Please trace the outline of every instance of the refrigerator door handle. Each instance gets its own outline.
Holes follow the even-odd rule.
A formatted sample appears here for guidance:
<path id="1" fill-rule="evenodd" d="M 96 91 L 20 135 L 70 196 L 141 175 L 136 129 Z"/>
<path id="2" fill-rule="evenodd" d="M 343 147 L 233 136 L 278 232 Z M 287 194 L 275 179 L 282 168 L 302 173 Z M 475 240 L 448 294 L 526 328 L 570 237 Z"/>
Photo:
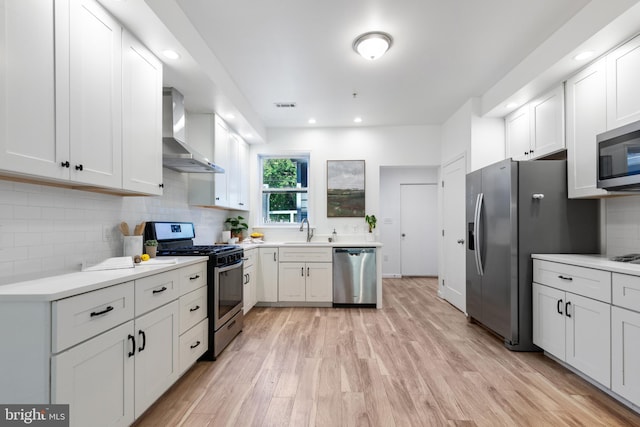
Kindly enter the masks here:
<path id="1" fill-rule="evenodd" d="M 476 203 L 474 218 L 474 232 L 473 230 L 475 251 L 474 252 L 476 264 L 477 273 L 482 277 L 484 273 L 483 270 L 481 254 L 481 245 L 480 226 L 480 222 L 481 212 L 483 201 L 483 193 L 479 193 L 477 196 Z"/>

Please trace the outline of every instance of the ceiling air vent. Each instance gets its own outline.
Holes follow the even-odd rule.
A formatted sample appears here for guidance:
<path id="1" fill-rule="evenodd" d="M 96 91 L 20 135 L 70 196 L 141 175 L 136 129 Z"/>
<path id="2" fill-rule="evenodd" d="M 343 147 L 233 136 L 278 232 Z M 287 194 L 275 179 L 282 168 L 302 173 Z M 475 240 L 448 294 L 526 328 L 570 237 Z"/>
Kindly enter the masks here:
<path id="1" fill-rule="evenodd" d="M 294 102 L 277 102 L 273 104 L 277 107 L 275 108 L 294 108 L 296 107 L 296 103 Z"/>

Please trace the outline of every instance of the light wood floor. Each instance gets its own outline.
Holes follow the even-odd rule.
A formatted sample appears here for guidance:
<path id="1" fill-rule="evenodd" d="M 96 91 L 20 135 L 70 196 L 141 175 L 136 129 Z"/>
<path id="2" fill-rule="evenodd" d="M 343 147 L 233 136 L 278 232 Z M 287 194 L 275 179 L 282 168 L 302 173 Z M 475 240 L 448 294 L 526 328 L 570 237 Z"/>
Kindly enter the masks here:
<path id="1" fill-rule="evenodd" d="M 436 295 L 437 280 L 426 278 L 384 279 L 384 309 L 255 308 L 248 313 L 244 330 L 215 362 L 199 362 L 158 401 L 138 422 L 139 426 L 397 426 L 434 426 L 445 425 L 484 426 L 621 426 L 640 425 L 640 417 L 583 380 L 539 353 L 516 353 L 506 350 L 499 340 L 476 325 L 467 323 L 465 316 Z"/>

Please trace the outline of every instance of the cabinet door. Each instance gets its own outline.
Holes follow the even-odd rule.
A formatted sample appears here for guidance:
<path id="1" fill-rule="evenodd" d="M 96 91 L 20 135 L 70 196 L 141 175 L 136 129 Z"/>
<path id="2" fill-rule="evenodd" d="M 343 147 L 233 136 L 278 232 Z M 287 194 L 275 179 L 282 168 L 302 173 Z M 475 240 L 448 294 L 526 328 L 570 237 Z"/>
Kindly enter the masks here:
<path id="1" fill-rule="evenodd" d="M 640 82 L 638 78 L 640 74 L 640 35 L 606 56 L 607 66 L 607 123 L 608 129 L 613 129 L 640 119 Z"/>
<path id="2" fill-rule="evenodd" d="M 259 268 L 260 272 L 257 285 L 257 300 L 260 302 L 278 302 L 278 248 L 259 248 Z"/>
<path id="3" fill-rule="evenodd" d="M 564 314 L 565 300 L 565 293 L 556 289 L 541 285 L 533 282 L 533 342 L 547 352 L 557 357 L 562 360 L 565 360 L 565 318 Z"/>
<path id="4" fill-rule="evenodd" d="M 162 195 L 162 63 L 129 33 L 123 32 L 122 71 L 123 86 L 122 95 L 122 151 L 123 185 L 124 189 L 147 194 Z"/>
<path id="5" fill-rule="evenodd" d="M 244 141 L 239 139 L 238 171 L 239 171 L 239 187 L 238 209 L 245 210 L 250 210 L 249 197 L 249 145 Z"/>
<path id="6" fill-rule="evenodd" d="M 278 301 L 295 301 L 300 302 L 305 301 L 306 290 L 305 289 L 306 273 L 307 275 L 305 263 L 279 263 L 278 280 Z"/>
<path id="7" fill-rule="evenodd" d="M 226 172 L 227 178 L 227 183 L 229 202 L 229 206 L 234 209 L 240 209 L 240 180 L 239 157 L 239 138 L 235 135 L 229 135 L 229 141 L 228 150 L 229 160 Z"/>
<path id="8" fill-rule="evenodd" d="M 155 400 L 175 382 L 179 374 L 179 362 L 178 358 L 179 342 L 179 323 L 178 319 L 179 307 L 178 300 L 173 302 L 140 317 L 135 320 L 136 351 L 135 360 L 135 418 L 139 417 Z"/>
<path id="9" fill-rule="evenodd" d="M 68 38 L 68 29 L 61 25 L 54 25 L 55 14 L 63 18 L 67 5 L 62 1 L 51 0 L 0 0 L 0 87 L 0 169 L 16 172 L 61 179 L 69 179 L 69 168 L 62 167 L 61 163 L 69 160 L 68 136 L 63 133 L 68 130 L 62 113 L 56 118 L 55 107 L 56 79 L 63 83 L 66 73 L 64 58 L 65 42 Z M 54 61 L 54 50 L 63 57 Z M 62 106 L 64 96 L 57 97 Z"/>
<path id="10" fill-rule="evenodd" d="M 333 278 L 332 273 L 332 263 L 306 263 L 306 301 L 313 302 L 333 302 L 333 297 L 332 293 L 333 289 L 332 282 Z"/>
<path id="11" fill-rule="evenodd" d="M 605 386 L 610 388 L 611 350 L 611 305 L 569 293 L 565 295 L 569 304 L 566 308 L 566 362 Z"/>
<path id="12" fill-rule="evenodd" d="M 607 127 L 606 84 L 606 61 L 602 59 L 594 63 L 566 81 L 566 129 L 568 189 L 569 198 L 595 197 L 607 194 L 605 190 L 597 188 L 597 150 L 596 135 L 605 131 Z"/>
<path id="13" fill-rule="evenodd" d="M 529 156 L 531 141 L 529 110 L 528 104 L 508 115 L 505 119 L 505 131 L 507 155 L 515 160 L 527 160 Z"/>
<path id="14" fill-rule="evenodd" d="M 51 401 L 55 404 L 70 404 L 70 426 L 129 426 L 134 420 L 133 396 L 134 388 L 133 321 L 130 321 L 69 350 L 52 357 L 51 362 L 52 369 L 51 386 L 52 394 Z"/>
<path id="15" fill-rule="evenodd" d="M 229 132 L 224 122 L 217 115 L 215 118 L 214 143 L 214 163 L 225 169 L 225 173 L 215 175 L 215 204 L 218 206 L 229 206 L 227 185 L 228 187 L 227 175 L 229 167 Z"/>
<path id="16" fill-rule="evenodd" d="M 531 143 L 530 154 L 532 158 L 536 158 L 543 157 L 561 150 L 565 149 L 564 108 L 564 84 L 560 86 L 540 97 L 530 103 L 530 109 Z"/>
<path id="17" fill-rule="evenodd" d="M 71 0 L 70 15 L 70 135 L 71 179 L 79 182 L 113 188 L 122 188 L 122 145 L 121 118 L 122 114 L 121 48 L 122 30 L 119 24 L 93 0 Z"/>
<path id="18" fill-rule="evenodd" d="M 640 365 L 638 362 L 640 359 L 640 313 L 634 312 L 616 307 L 612 307 L 611 315 L 612 319 L 611 354 L 612 354 L 611 385 L 613 391 L 618 394 L 627 399 L 636 405 L 640 405 Z"/>
<path id="19" fill-rule="evenodd" d="M 244 277 L 243 300 L 243 311 L 245 315 L 256 303 L 256 282 L 255 273 L 256 269 L 254 263 L 249 266 L 244 268 Z"/>

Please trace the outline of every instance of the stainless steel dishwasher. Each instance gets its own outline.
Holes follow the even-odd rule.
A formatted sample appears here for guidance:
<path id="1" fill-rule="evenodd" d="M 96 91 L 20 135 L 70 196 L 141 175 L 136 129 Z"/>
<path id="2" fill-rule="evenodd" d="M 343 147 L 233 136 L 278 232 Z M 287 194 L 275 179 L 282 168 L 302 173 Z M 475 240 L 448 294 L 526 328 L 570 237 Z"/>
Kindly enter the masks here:
<path id="1" fill-rule="evenodd" d="M 369 247 L 347 247 L 343 248 L 334 248 L 333 253 L 333 306 L 345 306 L 354 305 L 375 307 L 377 299 L 376 288 L 377 283 L 376 276 L 376 249 Z"/>

